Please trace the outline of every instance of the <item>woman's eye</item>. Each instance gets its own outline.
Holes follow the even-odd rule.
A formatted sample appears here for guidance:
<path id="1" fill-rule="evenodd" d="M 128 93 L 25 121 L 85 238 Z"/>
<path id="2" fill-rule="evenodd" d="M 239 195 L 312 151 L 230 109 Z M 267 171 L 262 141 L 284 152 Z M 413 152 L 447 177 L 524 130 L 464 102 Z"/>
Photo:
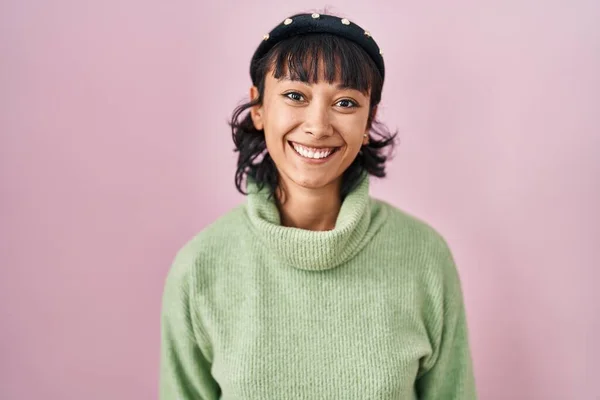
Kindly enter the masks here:
<path id="1" fill-rule="evenodd" d="M 292 92 L 284 94 L 286 97 L 296 102 L 299 102 L 303 100 L 304 99 L 303 95 L 297 92 Z"/>
<path id="2" fill-rule="evenodd" d="M 337 105 L 343 108 L 352 108 L 357 107 L 357 103 L 351 100 L 347 99 L 343 99 L 343 100 L 338 101 Z"/>

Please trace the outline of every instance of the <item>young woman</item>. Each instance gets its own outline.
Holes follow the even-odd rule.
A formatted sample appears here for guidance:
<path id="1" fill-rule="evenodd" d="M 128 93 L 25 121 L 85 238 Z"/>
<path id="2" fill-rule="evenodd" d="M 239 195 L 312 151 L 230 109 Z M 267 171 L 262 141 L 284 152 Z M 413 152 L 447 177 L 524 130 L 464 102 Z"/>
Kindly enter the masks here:
<path id="1" fill-rule="evenodd" d="M 167 278 L 163 298 L 160 394 L 162 400 L 213 399 L 333 399 L 337 400 L 394 399 L 472 399 L 476 397 L 460 281 L 450 252 L 443 238 L 426 223 L 369 195 L 369 175 L 385 176 L 384 166 L 394 135 L 375 120 L 385 74 L 382 53 L 370 33 L 349 20 L 324 14 L 298 14 L 281 21 L 260 43 L 251 62 L 250 102 L 236 109 L 231 122 L 233 138 L 239 154 L 235 185 L 248 196 L 246 202 L 213 223 L 180 249 Z"/>

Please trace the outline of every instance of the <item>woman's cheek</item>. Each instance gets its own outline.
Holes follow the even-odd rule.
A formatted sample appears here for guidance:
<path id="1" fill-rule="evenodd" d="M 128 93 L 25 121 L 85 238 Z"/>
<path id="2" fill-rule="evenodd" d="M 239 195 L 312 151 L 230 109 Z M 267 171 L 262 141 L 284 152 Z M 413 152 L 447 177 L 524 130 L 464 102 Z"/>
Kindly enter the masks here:
<path id="1" fill-rule="evenodd" d="M 269 116 L 272 123 L 273 128 L 277 134 L 283 134 L 282 130 L 284 130 L 285 126 L 285 122 L 288 118 L 287 110 L 283 107 L 275 107 L 269 111 L 271 111 Z"/>

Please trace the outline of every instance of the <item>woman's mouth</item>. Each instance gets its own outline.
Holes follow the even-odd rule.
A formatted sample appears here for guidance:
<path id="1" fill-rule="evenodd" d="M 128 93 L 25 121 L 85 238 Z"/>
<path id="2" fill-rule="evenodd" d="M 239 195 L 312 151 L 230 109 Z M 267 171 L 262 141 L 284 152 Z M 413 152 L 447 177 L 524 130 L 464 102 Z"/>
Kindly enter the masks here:
<path id="1" fill-rule="evenodd" d="M 297 154 L 304 158 L 317 161 L 321 160 L 325 160 L 331 157 L 340 147 L 332 147 L 320 148 L 310 147 L 291 141 L 287 141 Z"/>

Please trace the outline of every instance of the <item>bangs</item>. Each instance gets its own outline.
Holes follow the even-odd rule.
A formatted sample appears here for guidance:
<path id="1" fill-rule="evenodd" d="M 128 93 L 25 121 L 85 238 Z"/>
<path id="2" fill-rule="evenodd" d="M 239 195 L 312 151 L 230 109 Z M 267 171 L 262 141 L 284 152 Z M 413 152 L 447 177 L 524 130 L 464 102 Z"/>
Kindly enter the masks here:
<path id="1" fill-rule="evenodd" d="M 278 43 L 272 50 L 269 56 L 268 65 L 272 68 L 275 79 L 286 77 L 290 79 L 312 84 L 323 80 L 331 84 L 338 83 L 345 87 L 354 89 L 366 94 L 373 88 L 380 87 L 382 82 L 379 72 L 374 62 L 370 57 L 360 46 L 349 40 L 330 34 L 308 34 L 296 36 Z"/>

